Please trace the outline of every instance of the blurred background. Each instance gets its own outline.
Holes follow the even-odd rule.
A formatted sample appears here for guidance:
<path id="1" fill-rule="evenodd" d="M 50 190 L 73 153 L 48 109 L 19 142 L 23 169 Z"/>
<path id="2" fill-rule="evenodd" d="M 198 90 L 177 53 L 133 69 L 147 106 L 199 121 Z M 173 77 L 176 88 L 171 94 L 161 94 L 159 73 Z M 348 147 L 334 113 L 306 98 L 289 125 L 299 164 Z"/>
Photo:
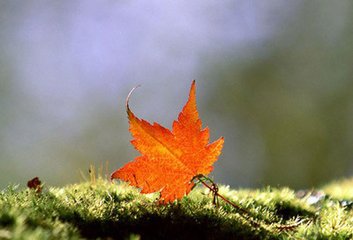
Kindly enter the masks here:
<path id="1" fill-rule="evenodd" d="M 192 78 L 197 80 L 198 107 L 204 126 L 210 126 L 212 141 L 221 136 L 225 137 L 224 150 L 212 174 L 216 182 L 238 187 L 287 186 L 294 188 L 306 188 L 317 187 L 331 180 L 351 176 L 353 171 L 353 2 L 348 0 L 336 1 L 235 0 L 218 1 L 130 1 L 126 0 L 82 1 L 11 1 L 0 1 L 0 189 L 11 183 L 25 185 L 28 180 L 37 176 L 48 185 L 59 186 L 80 181 L 80 171 L 87 173 L 90 163 L 97 167 L 108 162 L 110 173 L 138 155 L 131 145 L 124 103 L 129 90 L 138 84 L 142 85 L 131 98 L 131 107 L 137 116 L 152 122 L 156 121 L 169 128 L 186 101 Z"/>

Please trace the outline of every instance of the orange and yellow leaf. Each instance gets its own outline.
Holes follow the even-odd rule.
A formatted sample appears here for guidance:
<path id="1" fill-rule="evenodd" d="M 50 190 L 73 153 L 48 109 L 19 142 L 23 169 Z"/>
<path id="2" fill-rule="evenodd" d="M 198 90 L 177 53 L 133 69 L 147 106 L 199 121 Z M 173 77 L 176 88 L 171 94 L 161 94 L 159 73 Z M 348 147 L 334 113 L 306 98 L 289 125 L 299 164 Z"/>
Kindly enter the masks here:
<path id="1" fill-rule="evenodd" d="M 189 193 L 194 185 L 191 179 L 200 174 L 207 175 L 213 170 L 212 166 L 220 154 L 223 146 L 224 139 L 222 137 L 212 143 L 209 143 L 209 128 L 202 129 L 202 124 L 199 118 L 196 103 L 196 88 L 195 81 L 193 81 L 191 87 L 188 100 L 184 107 L 179 115 L 177 120 L 173 122 L 172 131 L 156 123 L 151 124 L 144 120 L 136 117 L 129 107 L 128 100 L 126 105 L 128 117 L 130 125 L 129 129 L 133 137 L 131 144 L 142 154 L 112 174 L 111 179 L 120 179 L 128 182 L 132 185 L 141 188 L 141 193 L 146 193 L 161 192 L 160 201 L 165 203 L 180 199 L 184 196 Z"/>

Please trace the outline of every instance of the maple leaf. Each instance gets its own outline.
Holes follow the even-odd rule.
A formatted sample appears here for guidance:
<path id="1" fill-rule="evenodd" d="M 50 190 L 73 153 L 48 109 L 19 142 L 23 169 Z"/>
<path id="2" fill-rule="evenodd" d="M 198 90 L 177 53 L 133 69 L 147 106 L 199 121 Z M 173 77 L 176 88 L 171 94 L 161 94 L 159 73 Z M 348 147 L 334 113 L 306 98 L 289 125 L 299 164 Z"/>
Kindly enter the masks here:
<path id="1" fill-rule="evenodd" d="M 209 143 L 209 128 L 202 129 L 202 124 L 199 118 L 196 103 L 196 89 L 195 80 L 192 83 L 188 100 L 179 115 L 177 120 L 173 122 L 172 131 L 155 122 L 151 124 L 144 120 L 136 117 L 129 107 L 129 98 L 131 93 L 134 89 L 130 92 L 127 98 L 126 105 L 130 127 L 129 129 L 133 137 L 132 144 L 142 155 L 135 158 L 135 159 L 116 171 L 111 175 L 111 179 L 120 179 L 128 182 L 132 185 L 141 188 L 141 193 L 147 193 L 160 192 L 160 202 L 165 203 L 180 199 L 191 191 L 194 185 L 193 178 L 198 175 L 207 175 L 212 171 L 214 162 L 218 159 L 222 149 L 224 140 L 222 137 L 212 143 Z"/>

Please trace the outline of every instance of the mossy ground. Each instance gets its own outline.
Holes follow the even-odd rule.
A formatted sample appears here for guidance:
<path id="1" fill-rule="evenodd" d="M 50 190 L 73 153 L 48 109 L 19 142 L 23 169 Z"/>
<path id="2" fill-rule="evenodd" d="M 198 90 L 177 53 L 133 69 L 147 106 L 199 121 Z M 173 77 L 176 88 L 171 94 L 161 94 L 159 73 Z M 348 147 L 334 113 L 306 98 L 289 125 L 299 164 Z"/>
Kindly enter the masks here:
<path id="1" fill-rule="evenodd" d="M 165 205 L 160 205 L 156 200 L 157 194 L 141 195 L 138 190 L 123 183 L 111 183 L 101 179 L 89 181 L 60 188 L 44 187 L 42 193 L 38 194 L 32 190 L 11 186 L 0 192 L 0 239 L 80 239 L 84 238 L 93 239 L 160 239 L 349 239 L 353 238 L 353 180 L 347 180 L 331 184 L 323 188 L 323 192 L 311 191 L 295 192 L 287 188 L 280 189 L 268 187 L 263 189 L 253 190 L 247 189 L 233 190 L 221 185 L 219 193 L 249 211 L 254 223 L 240 215 L 237 209 L 221 201 L 219 207 L 214 206 L 212 202 L 212 196 L 206 188 L 198 187 L 180 201 Z M 299 223 L 292 229 L 288 225 Z M 289 229 L 283 229 L 283 225 L 287 225 Z"/>

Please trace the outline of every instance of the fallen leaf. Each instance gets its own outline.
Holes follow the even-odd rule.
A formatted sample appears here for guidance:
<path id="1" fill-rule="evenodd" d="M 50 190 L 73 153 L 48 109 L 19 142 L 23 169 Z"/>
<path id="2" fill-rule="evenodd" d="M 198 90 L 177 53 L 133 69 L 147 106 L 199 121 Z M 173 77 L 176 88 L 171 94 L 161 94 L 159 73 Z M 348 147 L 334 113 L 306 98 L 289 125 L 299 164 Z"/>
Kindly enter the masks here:
<path id="1" fill-rule="evenodd" d="M 37 192 L 35 193 L 41 193 L 42 189 L 41 182 L 38 177 L 36 177 L 32 179 L 27 182 L 27 187 L 31 189 L 33 189 Z"/>
<path id="2" fill-rule="evenodd" d="M 111 179 L 120 179 L 128 182 L 132 185 L 141 188 L 141 193 L 147 193 L 160 192 L 160 202 L 167 203 L 181 198 L 190 192 L 194 185 L 193 178 L 201 174 L 206 175 L 210 173 L 213 169 L 213 164 L 218 158 L 222 150 L 224 139 L 222 137 L 212 143 L 209 143 L 209 128 L 202 129 L 202 124 L 198 114 L 196 103 L 196 90 L 195 81 L 193 81 L 191 87 L 188 100 L 186 104 L 179 115 L 177 120 L 173 122 L 172 131 L 156 123 L 151 124 L 144 120 L 136 117 L 129 107 L 129 99 L 130 95 L 134 89 L 130 92 L 127 98 L 126 105 L 130 127 L 129 129 L 133 137 L 132 145 L 142 154 L 116 171 L 111 175 Z"/>

